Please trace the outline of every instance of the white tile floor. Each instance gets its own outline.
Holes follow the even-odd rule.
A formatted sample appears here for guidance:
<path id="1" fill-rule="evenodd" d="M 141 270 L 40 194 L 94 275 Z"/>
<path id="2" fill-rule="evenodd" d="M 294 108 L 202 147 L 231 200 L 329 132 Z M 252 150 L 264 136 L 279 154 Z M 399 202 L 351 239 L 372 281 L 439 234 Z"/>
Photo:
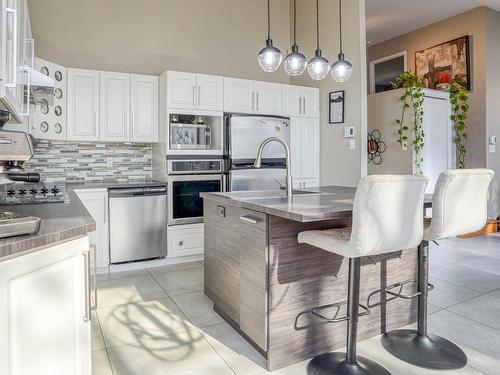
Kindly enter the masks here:
<path id="1" fill-rule="evenodd" d="M 266 374 L 264 359 L 226 323 L 213 311 L 211 302 L 203 293 L 203 267 L 200 261 L 186 264 L 109 275 L 99 276 L 99 308 L 93 316 L 92 338 L 93 352 L 93 375 L 152 375 L 161 374 L 190 375 L 255 375 Z M 445 337 L 460 345 L 469 358 L 468 366 L 458 371 L 445 372 L 429 371 L 414 367 L 394 358 L 382 348 L 379 336 L 360 342 L 358 348 L 359 353 L 380 363 L 395 375 L 451 373 L 455 375 L 476 374 L 500 375 L 500 271 L 500 236 L 493 235 L 462 240 L 454 239 L 440 242 L 441 247 L 431 246 L 431 281 L 437 288 L 430 294 L 429 325 L 432 332 Z M 306 375 L 307 360 L 272 373 L 283 375 Z"/>

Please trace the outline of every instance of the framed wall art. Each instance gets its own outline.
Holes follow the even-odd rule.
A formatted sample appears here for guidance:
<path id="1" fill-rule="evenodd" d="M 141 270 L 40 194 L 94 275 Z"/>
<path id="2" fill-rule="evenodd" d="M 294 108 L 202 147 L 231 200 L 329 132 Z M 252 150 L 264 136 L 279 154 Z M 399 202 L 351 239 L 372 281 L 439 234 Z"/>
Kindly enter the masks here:
<path id="1" fill-rule="evenodd" d="M 468 91 L 471 89 L 470 58 L 470 38 L 468 35 L 416 52 L 415 55 L 415 70 L 418 77 L 422 79 L 426 88 L 441 90 L 448 90 L 450 81 L 457 78 L 462 79 Z"/>
<path id="2" fill-rule="evenodd" d="M 329 124 L 335 124 L 344 123 L 345 98 L 345 93 L 342 89 L 341 91 L 329 92 Z"/>

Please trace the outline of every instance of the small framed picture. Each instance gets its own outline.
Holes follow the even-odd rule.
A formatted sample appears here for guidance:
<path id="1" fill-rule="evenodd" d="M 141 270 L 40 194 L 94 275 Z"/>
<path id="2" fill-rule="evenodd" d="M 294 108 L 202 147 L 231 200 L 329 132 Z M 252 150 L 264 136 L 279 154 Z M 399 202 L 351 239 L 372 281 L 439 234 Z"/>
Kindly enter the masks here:
<path id="1" fill-rule="evenodd" d="M 344 108 L 345 110 L 344 101 L 344 94 L 345 96 L 344 89 L 340 91 L 330 92 L 329 95 L 329 123 L 334 124 L 344 123 Z"/>

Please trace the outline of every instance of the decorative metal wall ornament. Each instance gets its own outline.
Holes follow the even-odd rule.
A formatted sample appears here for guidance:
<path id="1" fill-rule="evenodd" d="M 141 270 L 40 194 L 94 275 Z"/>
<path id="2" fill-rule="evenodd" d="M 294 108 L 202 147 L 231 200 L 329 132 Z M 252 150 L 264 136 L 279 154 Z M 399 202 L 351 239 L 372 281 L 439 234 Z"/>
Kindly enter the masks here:
<path id="1" fill-rule="evenodd" d="M 376 165 L 380 165 L 382 162 L 382 153 L 384 153 L 386 149 L 386 144 L 381 139 L 381 135 L 380 130 L 376 129 L 368 133 L 367 141 L 367 145 L 368 163 L 372 162 Z"/>

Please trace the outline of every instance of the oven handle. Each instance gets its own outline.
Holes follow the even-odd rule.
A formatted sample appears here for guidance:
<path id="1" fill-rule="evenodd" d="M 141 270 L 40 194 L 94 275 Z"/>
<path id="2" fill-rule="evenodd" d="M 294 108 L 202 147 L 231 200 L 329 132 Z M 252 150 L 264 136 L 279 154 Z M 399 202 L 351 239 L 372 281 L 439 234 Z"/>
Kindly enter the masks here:
<path id="1" fill-rule="evenodd" d="M 167 180 L 168 184 L 172 182 L 183 181 L 219 181 L 223 182 L 223 174 L 219 173 L 217 174 L 212 174 L 180 175 L 171 175 L 167 177 Z"/>

